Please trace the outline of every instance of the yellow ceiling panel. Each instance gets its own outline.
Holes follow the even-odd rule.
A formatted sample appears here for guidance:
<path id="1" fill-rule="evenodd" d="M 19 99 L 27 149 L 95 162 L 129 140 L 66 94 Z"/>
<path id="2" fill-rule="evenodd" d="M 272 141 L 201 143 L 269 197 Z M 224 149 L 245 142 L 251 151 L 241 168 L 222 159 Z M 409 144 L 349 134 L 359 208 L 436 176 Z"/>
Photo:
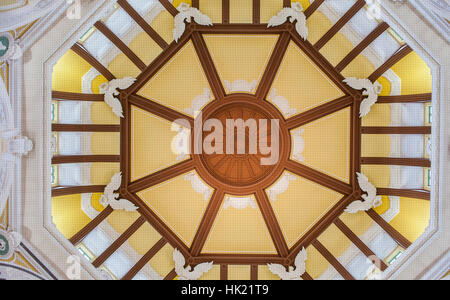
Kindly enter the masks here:
<path id="1" fill-rule="evenodd" d="M 213 266 L 211 270 L 207 272 L 202 274 L 202 276 L 198 279 L 201 280 L 219 280 L 220 278 L 220 265 L 213 265 Z"/>
<path id="2" fill-rule="evenodd" d="M 386 188 L 390 187 L 390 183 L 391 173 L 390 166 L 386 165 L 362 165 L 361 168 L 362 173 L 366 175 L 371 183 L 378 188 Z"/>
<path id="3" fill-rule="evenodd" d="M 190 181 L 183 176 L 179 176 L 169 181 L 138 193 L 138 195 L 172 230 L 187 246 L 190 246 L 203 216 L 203 214 L 208 204 L 208 200 L 205 200 L 203 194 L 198 193 L 193 189 Z"/>
<path id="4" fill-rule="evenodd" d="M 202 253 L 218 253 L 241 254 L 263 253 L 270 254 L 276 254 L 276 250 L 274 246 L 263 218 L 259 209 L 249 207 L 242 209 L 237 209 L 233 207 L 224 208 L 224 205 L 222 205 L 203 249 Z"/>
<path id="5" fill-rule="evenodd" d="M 292 159 L 348 183 L 349 182 L 350 162 L 350 140 L 351 128 L 350 123 L 351 109 L 347 108 L 299 128 L 291 131 L 292 136 L 300 136 L 303 138 L 304 148 L 300 158 L 293 153 Z M 294 141 L 300 137 L 293 138 Z M 298 160 L 303 159 L 303 161 Z"/>
<path id="6" fill-rule="evenodd" d="M 131 139 L 131 181 L 136 180 L 177 163 L 178 156 L 175 151 L 170 151 L 173 143 L 178 132 L 173 130 L 171 123 L 148 112 L 136 107 L 132 106 L 131 113 L 132 122 Z"/>
<path id="7" fill-rule="evenodd" d="M 270 95 L 274 95 L 281 97 L 287 100 L 292 108 L 298 113 L 306 111 L 325 103 L 343 96 L 344 94 L 296 45 L 292 41 L 288 48 L 274 82 Z M 277 101 L 273 101 L 273 96 L 269 98 L 276 105 Z"/>
<path id="8" fill-rule="evenodd" d="M 215 23 L 222 23 L 222 0 L 199 0 L 199 6 L 202 13 L 210 17 L 214 24 Z"/>
<path id="9" fill-rule="evenodd" d="M 233 23 L 252 23 L 253 17 L 253 0 L 229 0 L 230 12 L 230 22 Z"/>
<path id="10" fill-rule="evenodd" d="M 362 143 L 361 157 L 389 157 L 391 152 L 391 139 L 390 135 L 384 134 L 375 135 L 369 134 L 371 135 L 362 135 Z"/>
<path id="11" fill-rule="evenodd" d="M 149 249 L 150 250 L 161 238 L 161 236 L 147 221 L 128 239 L 128 242 L 132 247 L 135 251 L 141 255 L 145 255 Z"/>
<path id="12" fill-rule="evenodd" d="M 343 195 L 312 182 L 287 172 L 284 174 L 289 174 L 295 177 L 295 180 L 291 180 L 286 190 L 277 196 L 275 200 L 272 197 L 272 206 L 277 216 L 278 221 L 285 237 L 288 246 L 292 247 L 299 238 L 300 238 L 343 197 Z"/>
<path id="13" fill-rule="evenodd" d="M 228 268 L 228 280 L 250 280 L 250 266 L 248 265 L 229 265 Z"/>
<path id="14" fill-rule="evenodd" d="M 204 35 L 204 38 L 212 57 L 217 70 L 223 82 L 227 81 L 231 83 L 238 80 L 244 80 L 250 83 L 255 81 L 259 82 L 264 72 L 266 66 L 271 56 L 274 47 L 278 39 L 278 35 Z"/>
<path id="15" fill-rule="evenodd" d="M 205 94 L 205 89 L 208 90 L 208 97 L 212 101 L 210 94 L 209 85 L 192 43 L 188 42 L 156 75 L 139 90 L 137 94 L 149 99 L 159 102 L 176 110 L 183 112 L 192 107 L 193 100 Z"/>
<path id="16" fill-rule="evenodd" d="M 174 249 L 171 245 L 167 243 L 161 250 L 156 253 L 154 257 L 150 260 L 149 264 L 160 276 L 164 277 L 172 271 L 175 266 L 174 260 L 173 259 L 173 255 Z"/>

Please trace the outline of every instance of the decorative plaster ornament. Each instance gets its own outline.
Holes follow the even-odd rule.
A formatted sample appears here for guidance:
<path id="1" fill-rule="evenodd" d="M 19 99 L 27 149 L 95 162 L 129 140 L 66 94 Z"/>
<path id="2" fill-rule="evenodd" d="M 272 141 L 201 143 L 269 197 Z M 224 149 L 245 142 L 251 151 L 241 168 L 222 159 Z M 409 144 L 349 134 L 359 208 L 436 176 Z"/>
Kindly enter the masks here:
<path id="1" fill-rule="evenodd" d="M 122 106 L 120 102 L 116 97 L 119 93 L 118 89 L 124 90 L 130 87 L 137 79 L 130 77 L 126 77 L 122 79 L 115 79 L 101 85 L 100 86 L 100 93 L 104 94 L 104 99 L 106 103 L 111 107 L 113 111 L 118 117 L 123 118 L 123 111 Z"/>
<path id="2" fill-rule="evenodd" d="M 22 240 L 22 236 L 19 233 L 11 231 L 7 231 L 0 229 L 0 259 L 5 260 L 7 260 L 11 258 L 16 250 L 19 246 Z"/>
<path id="3" fill-rule="evenodd" d="M 295 268 L 290 265 L 287 272 L 286 269 L 283 265 L 275 264 L 268 264 L 269 270 L 274 274 L 279 276 L 283 280 L 300 280 L 302 275 L 306 272 L 306 267 L 307 253 L 304 247 L 298 254 L 295 259 L 294 264 Z"/>
<path id="4" fill-rule="evenodd" d="M 8 32 L 0 34 L 0 62 L 15 60 L 16 60 L 23 56 L 23 52 L 21 48 L 18 43 L 16 43 L 12 35 Z"/>
<path id="5" fill-rule="evenodd" d="M 304 133 L 304 129 L 294 130 L 292 139 L 293 145 L 293 152 L 292 156 L 296 161 L 303 162 L 305 161 L 305 157 L 304 159 L 303 154 L 305 147 L 305 142 L 302 135 Z"/>
<path id="6" fill-rule="evenodd" d="M 197 265 L 193 270 L 191 266 L 183 267 L 186 265 L 186 261 L 184 257 L 181 252 L 176 248 L 173 253 L 173 259 L 175 263 L 175 270 L 180 280 L 197 280 L 205 273 L 209 272 L 213 266 L 213 262 L 203 263 Z"/>
<path id="7" fill-rule="evenodd" d="M 212 192 L 212 191 L 200 178 L 195 172 L 191 172 L 191 173 L 184 175 L 184 179 L 191 182 L 192 188 L 198 193 L 203 195 L 205 201 L 207 201 L 211 198 Z"/>
<path id="8" fill-rule="evenodd" d="M 205 88 L 204 90 L 204 94 L 198 96 L 194 99 L 190 108 L 185 109 L 185 112 L 190 115 L 195 116 L 197 112 L 201 111 L 201 110 L 211 99 L 211 92 L 209 88 Z"/>
<path id="9" fill-rule="evenodd" d="M 291 4 L 291 8 L 287 7 L 282 9 L 277 15 L 273 17 L 269 20 L 268 27 L 275 27 L 284 24 L 287 20 L 292 23 L 296 21 L 295 27 L 298 34 L 305 40 L 307 39 L 308 35 L 308 30 L 306 22 L 306 17 L 303 12 L 303 8 L 300 2 L 295 2 Z"/>
<path id="10" fill-rule="evenodd" d="M 173 34 L 175 42 L 178 42 L 181 37 L 185 31 L 186 27 L 185 21 L 190 24 L 192 17 L 196 23 L 200 25 L 211 26 L 213 25 L 212 20 L 208 16 L 203 14 L 196 8 L 190 7 L 189 4 L 182 2 L 178 7 L 179 12 L 174 19 L 175 23 L 175 27 L 173 31 Z"/>
<path id="11" fill-rule="evenodd" d="M 257 204 L 253 198 L 249 197 L 241 198 L 243 197 L 237 197 L 227 196 L 225 199 L 223 207 L 225 209 L 232 207 L 236 209 L 240 210 L 244 209 L 248 207 L 255 209 L 257 208 Z"/>
<path id="12" fill-rule="evenodd" d="M 110 206 L 115 210 L 124 210 L 128 212 L 132 212 L 138 209 L 135 205 L 128 200 L 124 199 L 117 199 L 119 196 L 119 194 L 113 192 L 119 189 L 121 185 L 122 177 L 121 172 L 115 174 L 112 178 L 110 183 L 106 187 L 103 194 L 100 199 L 100 203 L 105 207 Z"/>
<path id="13" fill-rule="evenodd" d="M 226 80 L 224 82 L 225 89 L 226 89 L 228 93 L 239 92 L 243 92 L 254 93 L 258 84 L 258 80 L 253 80 L 252 82 L 248 82 L 245 80 L 238 80 L 231 82 L 230 82 Z"/>
<path id="14" fill-rule="evenodd" d="M 271 201 L 275 202 L 276 200 L 277 195 L 284 193 L 288 188 L 291 180 L 292 181 L 298 180 L 297 179 L 297 177 L 289 173 L 285 173 L 279 181 L 274 185 L 267 190 L 268 196 Z"/>
<path id="15" fill-rule="evenodd" d="M 274 87 L 274 89 L 272 89 L 269 96 L 269 100 L 275 104 L 286 117 L 290 117 L 296 114 L 297 112 L 296 108 L 291 108 L 289 101 L 285 98 L 279 95 L 277 95 L 277 91 Z"/>
<path id="16" fill-rule="evenodd" d="M 358 179 L 358 183 L 362 191 L 368 194 L 361 196 L 365 201 L 358 200 L 351 203 L 345 210 L 348 213 L 352 213 L 352 214 L 356 213 L 360 211 L 367 211 L 382 204 L 381 196 L 376 196 L 376 189 L 374 185 L 369 182 L 367 177 L 363 174 L 357 172 Z"/>
<path id="17" fill-rule="evenodd" d="M 382 92 L 382 85 L 377 82 L 373 83 L 368 79 L 359 79 L 353 77 L 347 78 L 343 81 L 352 88 L 359 90 L 364 90 L 363 95 L 369 96 L 361 102 L 360 109 L 360 116 L 361 118 L 365 116 L 369 113 L 372 106 L 376 103 L 378 99 L 378 95 Z"/>

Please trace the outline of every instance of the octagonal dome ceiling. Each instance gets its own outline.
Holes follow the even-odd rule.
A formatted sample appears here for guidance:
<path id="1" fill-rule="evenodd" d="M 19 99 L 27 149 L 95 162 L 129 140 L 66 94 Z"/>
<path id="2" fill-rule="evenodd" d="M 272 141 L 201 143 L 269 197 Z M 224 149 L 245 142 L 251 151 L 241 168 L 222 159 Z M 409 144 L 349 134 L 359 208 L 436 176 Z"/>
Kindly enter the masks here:
<path id="1" fill-rule="evenodd" d="M 426 145 L 431 132 L 430 103 L 431 78 L 412 78 L 401 64 L 413 65 L 418 72 L 427 73 L 427 66 L 382 19 L 370 18 L 364 1 L 294 1 L 291 14 L 301 2 L 309 34 L 305 40 L 300 36 L 295 22 L 268 27 L 266 23 L 282 9 L 291 7 L 290 1 L 222 1 L 187 1 L 213 23 L 209 26 L 194 17 L 178 41 L 173 41 L 178 19 L 190 9 L 179 1 L 131 1 L 119 0 L 106 17 L 96 22 L 55 65 L 53 75 L 53 133 L 57 146 L 52 162 L 52 212 L 56 227 L 97 268 L 118 279 L 172 279 L 178 276 L 172 256 L 178 249 L 189 265 L 212 261 L 214 266 L 202 279 L 278 279 L 266 265 L 274 263 L 289 267 L 304 247 L 309 254 L 303 279 L 335 278 L 362 279 L 370 276 L 359 261 L 375 255 L 380 261 L 379 268 L 384 272 L 394 256 L 408 248 L 423 232 L 429 217 L 430 162 Z M 362 197 L 373 205 L 354 212 L 345 208 Z M 363 89 L 344 80 L 351 77 L 365 81 Z M 106 193 L 113 185 L 117 196 L 113 199 Z M 375 96 L 377 103 L 370 103 L 368 115 L 362 110 Z M 109 182 L 120 174 L 121 181 L 115 185 Z M 415 221 L 415 229 L 401 227 Z M 421 91 L 410 88 L 419 82 Z M 206 141 L 214 152 L 205 151 Z"/>

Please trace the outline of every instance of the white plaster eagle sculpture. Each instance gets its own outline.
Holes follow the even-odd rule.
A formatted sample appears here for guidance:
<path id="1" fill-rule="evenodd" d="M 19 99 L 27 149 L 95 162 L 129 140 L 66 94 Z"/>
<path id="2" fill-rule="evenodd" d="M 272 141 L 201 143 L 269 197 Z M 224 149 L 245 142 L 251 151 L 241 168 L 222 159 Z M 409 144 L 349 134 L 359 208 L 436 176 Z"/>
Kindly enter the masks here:
<path id="1" fill-rule="evenodd" d="M 184 267 L 186 263 L 185 259 L 181 252 L 176 248 L 173 253 L 173 259 L 175 263 L 175 270 L 180 280 L 197 280 L 205 273 L 209 272 L 213 265 L 213 262 L 203 263 L 198 265 L 192 270 L 191 266 Z"/>
<path id="2" fill-rule="evenodd" d="M 358 79 L 354 77 L 345 78 L 344 82 L 352 88 L 359 90 L 364 90 L 363 95 L 368 96 L 368 97 L 364 99 L 361 103 L 360 110 L 360 116 L 361 118 L 365 116 L 369 113 L 372 106 L 376 103 L 378 99 L 378 95 L 381 93 L 382 87 L 378 82 L 373 83 L 368 79 Z"/>
<path id="3" fill-rule="evenodd" d="M 130 77 L 126 77 L 122 79 L 116 79 L 109 81 L 111 82 L 103 83 L 100 87 L 100 93 L 104 94 L 104 99 L 107 104 L 111 107 L 113 111 L 118 117 L 123 118 L 123 111 L 122 106 L 120 102 L 116 97 L 119 93 L 118 89 L 124 90 L 130 87 L 137 79 Z"/>
<path id="4" fill-rule="evenodd" d="M 211 26 L 213 25 L 212 21 L 207 15 L 203 14 L 196 8 L 190 7 L 189 4 L 182 2 L 178 7 L 179 13 L 174 17 L 175 27 L 173 32 L 175 43 L 179 40 L 183 34 L 186 28 L 185 21 L 190 23 L 192 17 L 196 23 L 200 25 Z"/>
<path id="5" fill-rule="evenodd" d="M 106 187 L 103 194 L 100 199 L 100 203 L 105 207 L 110 206 L 115 210 L 124 210 L 128 212 L 132 212 L 138 209 L 135 205 L 128 200 L 124 199 L 117 199 L 119 196 L 119 194 L 113 192 L 119 189 L 122 181 L 122 176 L 120 172 L 115 174 L 112 178 L 110 183 Z"/>
<path id="6" fill-rule="evenodd" d="M 297 20 L 295 27 L 298 34 L 305 40 L 307 39 L 308 35 L 308 30 L 306 22 L 306 17 L 303 12 L 303 8 L 300 2 L 293 2 L 290 8 L 288 7 L 283 8 L 277 15 L 273 17 L 269 20 L 268 27 L 275 27 L 284 24 L 287 20 L 292 23 Z"/>
<path id="7" fill-rule="evenodd" d="M 352 214 L 356 213 L 360 211 L 367 211 L 372 208 L 380 206 L 382 203 L 381 197 L 376 195 L 376 187 L 370 183 L 367 177 L 363 174 L 357 172 L 358 183 L 362 191 L 363 191 L 367 194 L 361 196 L 365 201 L 358 200 L 351 203 L 345 210 L 348 213 L 352 213 Z"/>
<path id="8" fill-rule="evenodd" d="M 307 253 L 305 248 L 303 248 L 296 257 L 294 262 L 295 268 L 293 266 L 289 266 L 288 272 L 283 265 L 275 264 L 268 264 L 269 270 L 274 274 L 279 276 L 283 280 L 300 280 L 302 275 L 306 272 L 306 267 Z"/>

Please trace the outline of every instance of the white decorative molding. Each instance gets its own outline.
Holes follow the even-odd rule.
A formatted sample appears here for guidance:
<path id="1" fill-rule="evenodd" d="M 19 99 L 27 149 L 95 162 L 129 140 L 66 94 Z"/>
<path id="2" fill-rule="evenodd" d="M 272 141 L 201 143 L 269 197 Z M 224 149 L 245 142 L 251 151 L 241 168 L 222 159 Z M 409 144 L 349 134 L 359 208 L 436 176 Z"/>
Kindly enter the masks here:
<path id="1" fill-rule="evenodd" d="M 190 173 L 185 175 L 184 178 L 186 181 L 190 181 L 192 188 L 198 193 L 203 195 L 205 201 L 207 201 L 210 199 L 213 192 L 211 188 L 206 185 L 197 174 L 196 172 L 192 172 Z"/>
<path id="2" fill-rule="evenodd" d="M 294 181 L 298 179 L 297 178 L 296 176 L 290 173 L 284 173 L 280 179 L 271 187 L 267 190 L 267 193 L 270 200 L 274 202 L 277 200 L 277 196 L 280 194 L 284 193 L 288 189 L 290 182 L 290 181 Z"/>
<path id="3" fill-rule="evenodd" d="M 250 81 L 252 82 L 248 82 L 245 80 L 238 80 L 231 82 L 224 80 L 224 86 L 227 92 L 228 93 L 243 92 L 252 93 L 256 92 L 257 84 L 258 86 L 258 81 L 256 80 Z"/>
<path id="4" fill-rule="evenodd" d="M 113 192 L 120 188 L 122 180 L 122 176 L 120 172 L 115 174 L 112 178 L 110 183 L 106 187 L 103 194 L 100 199 L 100 203 L 105 207 L 110 206 L 115 210 L 124 210 L 130 212 L 136 211 L 139 208 L 128 200 L 124 199 L 119 199 L 119 194 Z"/>
<path id="5" fill-rule="evenodd" d="M 252 197 L 241 197 L 227 196 L 225 199 L 223 206 L 223 209 L 226 209 L 230 207 L 240 210 L 246 209 L 248 207 L 255 209 L 258 207 L 254 198 Z"/>
<path id="6" fill-rule="evenodd" d="M 274 274 L 279 276 L 281 280 L 300 280 L 302 275 L 306 272 L 306 268 L 307 252 L 304 247 L 297 255 L 294 262 L 294 267 L 290 265 L 287 271 L 285 266 L 278 264 L 268 264 L 269 270 Z"/>
<path id="7" fill-rule="evenodd" d="M 44 280 L 44 278 L 37 274 L 29 270 L 17 265 L 9 263 L 6 263 L 0 262 L 0 280 L 18 280 L 25 281 L 32 280 Z"/>
<path id="8" fill-rule="evenodd" d="M 303 153 L 305 149 L 305 142 L 303 137 L 304 129 L 303 128 L 296 130 L 292 131 L 292 146 L 293 150 L 292 151 L 292 155 L 293 159 L 299 162 L 304 162 L 305 158 L 303 157 Z"/>
<path id="9" fill-rule="evenodd" d="M 277 91 L 274 87 L 270 92 L 269 97 L 268 97 L 270 101 L 276 105 L 279 109 L 286 117 L 290 117 L 296 114 L 297 110 L 296 109 L 291 107 L 289 102 L 286 98 L 279 95 L 277 95 Z"/>
<path id="10" fill-rule="evenodd" d="M 11 258 L 20 245 L 21 241 L 22 241 L 22 237 L 19 233 L 9 230 L 4 230 L 0 228 L 0 259 L 3 260 L 7 260 Z"/>
<path id="11" fill-rule="evenodd" d="M 197 265 L 193 270 L 191 266 L 185 267 L 186 261 L 183 255 L 178 249 L 174 249 L 173 255 L 173 259 L 175 263 L 175 271 L 177 274 L 179 280 L 197 280 L 205 273 L 209 272 L 213 266 L 213 262 L 202 263 Z"/>
<path id="12" fill-rule="evenodd" d="M 292 23 L 296 22 L 295 27 L 298 34 L 305 40 L 307 39 L 308 35 L 308 30 L 306 21 L 306 17 L 303 12 L 303 8 L 300 2 L 292 2 L 291 8 L 287 7 L 283 8 L 278 14 L 270 19 L 268 23 L 268 27 L 274 27 L 279 26 L 283 24 L 287 21 Z"/>
<path id="13" fill-rule="evenodd" d="M 363 173 L 357 173 L 358 183 L 362 191 L 366 192 L 367 194 L 361 196 L 365 201 L 358 200 L 351 203 L 344 211 L 348 213 L 354 214 L 361 211 L 367 211 L 382 204 L 381 197 L 376 195 L 376 187 L 370 183 L 368 179 Z"/>
<path id="14" fill-rule="evenodd" d="M 50 12 L 64 1 L 46 0 L 28 0 L 28 4 L 11 10 L 5 11 L 0 11 L 0 32 L 4 32 L 8 31 L 13 30 L 31 23 Z"/>
<path id="15" fill-rule="evenodd" d="M 192 19 L 199 25 L 209 26 L 213 25 L 212 21 L 207 15 L 203 14 L 196 8 L 190 7 L 188 3 L 182 2 L 177 8 L 179 12 L 174 19 L 174 27 L 173 34 L 175 42 L 178 42 L 184 32 L 186 28 L 186 22 L 191 24 Z"/>
<path id="16" fill-rule="evenodd" d="M 172 139 L 171 146 L 173 153 L 177 155 L 176 161 L 182 161 L 188 159 L 190 156 L 190 137 L 191 131 L 187 128 L 180 126 L 176 123 L 172 123 L 172 130 L 178 132 L 176 136 Z"/>
<path id="17" fill-rule="evenodd" d="M 118 89 L 124 90 L 130 87 L 137 79 L 130 77 L 126 77 L 121 79 L 114 79 L 109 82 L 106 82 L 100 85 L 100 93 L 104 94 L 104 98 L 106 103 L 111 107 L 113 112 L 120 118 L 124 118 L 123 113 L 123 109 L 120 101 L 115 97 L 119 95 Z"/>
<path id="18" fill-rule="evenodd" d="M 378 82 L 373 83 L 368 79 L 358 79 L 353 77 L 343 79 L 345 83 L 354 89 L 360 90 L 364 90 L 362 94 L 369 97 L 362 100 L 360 107 L 360 118 L 367 116 L 370 111 L 371 107 L 376 103 L 378 99 L 378 95 L 382 92 L 382 85 Z"/>
<path id="19" fill-rule="evenodd" d="M 23 53 L 22 49 L 19 44 L 15 41 L 11 33 L 7 32 L 5 33 L 1 33 L 0 36 L 0 62 L 16 60 L 22 57 Z"/>
<path id="20" fill-rule="evenodd" d="M 204 94 L 200 95 L 195 98 L 194 99 L 190 108 L 185 109 L 185 113 L 195 117 L 201 110 L 206 104 L 210 102 L 212 98 L 211 91 L 208 87 L 204 88 Z"/>
<path id="21" fill-rule="evenodd" d="M 450 8 L 448 0 L 409 0 L 408 3 L 416 9 L 435 27 L 437 32 L 443 37 L 445 38 L 448 43 L 450 43 L 450 26 L 447 20 L 450 20 Z"/>

